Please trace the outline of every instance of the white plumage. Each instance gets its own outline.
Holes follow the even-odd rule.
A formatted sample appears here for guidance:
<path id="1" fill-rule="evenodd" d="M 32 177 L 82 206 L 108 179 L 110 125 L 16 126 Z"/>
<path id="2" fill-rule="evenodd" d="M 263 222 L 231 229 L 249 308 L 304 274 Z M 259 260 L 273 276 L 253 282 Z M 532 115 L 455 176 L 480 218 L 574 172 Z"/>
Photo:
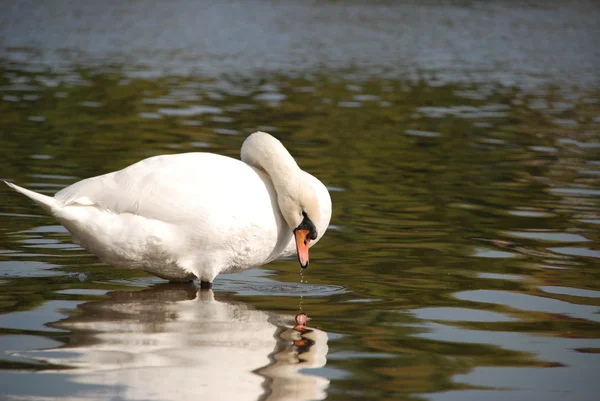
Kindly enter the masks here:
<path id="1" fill-rule="evenodd" d="M 6 182 L 9 186 L 32 199 L 68 229 L 75 241 L 105 262 L 114 266 L 139 269 L 172 281 L 183 281 L 195 278 L 210 284 L 219 273 L 237 271 L 265 264 L 277 258 L 292 255 L 296 252 L 293 230 L 301 224 L 304 211 L 315 226 L 317 237 L 310 245 L 316 243 L 325 233 L 331 217 L 331 200 L 326 187 L 317 179 L 299 168 L 293 158 L 280 142 L 268 134 L 257 132 L 247 138 L 242 148 L 242 161 L 212 153 L 191 153 L 155 156 L 136 163 L 122 170 L 83 180 L 60 191 L 52 198 Z"/>

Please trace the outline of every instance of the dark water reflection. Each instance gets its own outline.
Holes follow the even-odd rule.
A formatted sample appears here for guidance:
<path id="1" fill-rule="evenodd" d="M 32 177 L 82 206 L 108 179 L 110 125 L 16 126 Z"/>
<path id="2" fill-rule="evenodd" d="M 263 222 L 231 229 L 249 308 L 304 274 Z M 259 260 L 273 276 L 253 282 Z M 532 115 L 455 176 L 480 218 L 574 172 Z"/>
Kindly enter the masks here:
<path id="1" fill-rule="evenodd" d="M 62 74 L 25 72 L 5 66 L 2 76 L 5 100 L 1 105 L 3 134 L 0 145 L 6 150 L 1 176 L 48 194 L 78 179 L 110 171 L 152 154 L 189 151 L 212 151 L 236 157 L 245 135 L 260 127 L 281 137 L 302 165 L 329 185 L 335 205 L 332 229 L 314 251 L 314 264 L 301 281 L 293 261 L 274 262 L 272 278 L 252 272 L 216 280 L 216 302 L 193 290 L 160 287 L 142 290 L 160 281 L 104 266 L 70 242 L 67 232 L 24 199 L 3 188 L 0 265 L 3 275 L 2 309 L 3 389 L 16 399 L 62 398 L 187 399 L 202 389 L 209 394 L 247 394 L 247 399 L 317 399 L 399 399 L 417 397 L 436 399 L 479 399 L 495 389 L 494 398 L 557 399 L 568 393 L 575 399 L 590 399 L 598 389 L 591 376 L 599 364 L 598 207 L 598 96 L 595 92 L 569 96 L 551 89 L 533 94 L 513 88 L 449 85 L 436 88 L 425 83 L 374 79 L 351 83 L 322 77 L 233 82 L 183 78 L 129 80 L 117 73 L 99 74 L 85 69 Z M 320 335 L 312 362 L 298 358 L 284 334 L 301 306 Z M 35 371 L 43 379 L 29 386 Z M 539 101 L 559 107 L 537 108 Z M 568 118 L 577 124 L 556 123 Z M 28 82 L 25 90 L 14 82 Z M 45 79 L 58 83 L 48 88 Z"/>
<path id="2" fill-rule="evenodd" d="M 236 157 L 246 135 L 260 128 L 281 138 L 303 167 L 317 176 L 329 187 L 335 205 L 331 228 L 311 254 L 314 264 L 300 277 L 295 261 L 278 261 L 262 269 L 217 278 L 213 292 L 198 292 L 195 287 L 172 287 L 146 275 L 107 267 L 72 243 L 66 231 L 24 198 L 1 185 L 0 232 L 0 386 L 3 398 L 19 400 L 164 399 L 369 400 L 565 400 L 594 400 L 600 390 L 594 376 L 600 366 L 600 98 L 592 65 L 598 54 L 585 35 L 597 10 L 580 1 L 561 21 L 556 7 L 530 3 L 516 28 L 534 33 L 526 51 L 539 51 L 527 63 L 510 45 L 504 50 L 508 65 L 504 80 L 482 67 L 474 74 L 441 51 L 434 59 L 413 49 L 415 63 L 456 66 L 437 75 L 416 67 L 405 76 L 383 73 L 387 53 L 373 48 L 364 58 L 349 44 L 337 59 L 343 67 L 302 57 L 306 64 L 292 64 L 283 46 L 268 60 L 275 72 L 257 66 L 237 73 L 229 58 L 174 57 L 187 74 L 177 74 L 164 67 L 169 56 L 158 44 L 150 70 L 94 47 L 83 55 L 53 59 L 62 53 L 55 34 L 41 39 L 36 32 L 4 39 L 0 67 L 0 177 L 48 194 L 83 178 L 111 171 L 150 155 L 192 151 L 209 151 Z M 449 2 L 444 9 L 406 5 L 407 15 L 428 11 L 430 18 L 448 16 L 453 34 L 460 36 L 461 4 Z M 366 13 L 365 26 L 386 9 L 354 5 L 339 23 L 343 33 L 365 37 L 349 29 L 348 20 Z M 568 32 L 546 49 L 536 38 L 549 28 L 533 22 L 540 12 L 550 28 L 563 21 Z M 309 314 L 311 331 L 304 339 L 292 330 L 293 316 L 301 310 Z M 83 47 L 86 32 L 67 24 L 69 48 Z M 524 10 L 480 5 L 467 12 L 479 17 L 494 9 L 497 16 Z M 571 44 L 575 47 L 545 71 L 541 61 Z M 374 32 L 383 48 L 393 24 L 386 19 Z M 553 69 L 574 71 L 587 84 L 574 88 L 564 82 L 581 83 Z M 143 41 L 132 41 L 130 52 L 142 55 Z M 469 33 L 487 20 L 470 18 Z M 246 63 L 258 49 L 252 48 L 238 58 Z M 325 53 L 329 37 L 312 44 Z M 471 49 L 485 63 L 484 45 Z M 317 12 L 298 6 L 301 19 Z M 222 67 L 227 74 L 211 74 L 210 65 Z M 450 34 L 450 48 L 464 45 Z M 95 33 L 111 44 L 111 32 Z M 17 32 L 24 27 L 14 18 L 10 24 Z M 38 35 L 30 47 L 19 41 Z M 297 54 L 306 55 L 312 47 L 302 45 Z M 134 38 L 139 25 L 122 34 Z M 59 29 L 57 23 L 44 27 L 45 33 Z M 337 2 L 327 2 L 325 18 Z"/>

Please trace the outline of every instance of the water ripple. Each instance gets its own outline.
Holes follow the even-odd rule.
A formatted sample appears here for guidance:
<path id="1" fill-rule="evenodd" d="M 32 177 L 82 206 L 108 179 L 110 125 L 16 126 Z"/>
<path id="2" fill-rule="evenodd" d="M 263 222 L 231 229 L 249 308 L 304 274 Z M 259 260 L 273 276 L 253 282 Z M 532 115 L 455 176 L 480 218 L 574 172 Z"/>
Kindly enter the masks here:
<path id="1" fill-rule="evenodd" d="M 560 314 L 576 318 L 588 320 L 596 322 L 600 322 L 600 310 L 598 307 L 585 305 L 578 305 L 554 299 L 519 293 L 493 290 L 476 290 L 460 292 L 453 295 L 459 299 L 473 302 L 488 303 L 506 306 L 524 311 L 530 311 L 541 312 L 551 314 Z"/>

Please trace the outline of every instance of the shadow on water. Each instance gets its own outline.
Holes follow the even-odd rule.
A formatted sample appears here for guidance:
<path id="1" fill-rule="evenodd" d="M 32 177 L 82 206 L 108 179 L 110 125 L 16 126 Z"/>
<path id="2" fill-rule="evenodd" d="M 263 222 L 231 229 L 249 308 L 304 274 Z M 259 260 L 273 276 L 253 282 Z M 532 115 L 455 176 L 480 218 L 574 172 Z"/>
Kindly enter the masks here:
<path id="1" fill-rule="evenodd" d="M 44 5 L 29 19 L 17 18 L 29 2 L 17 2 L 4 17 L 0 32 L 19 32 L 0 42 L 0 177 L 49 194 L 78 180 L 119 169 L 142 158 L 165 153 L 208 151 L 236 157 L 246 135 L 260 129 L 279 137 L 301 165 L 328 185 L 334 204 L 332 224 L 323 240 L 311 250 L 311 267 L 300 277 L 296 261 L 277 261 L 263 268 L 217 278 L 213 292 L 198 292 L 194 286 L 171 286 L 141 273 L 110 268 L 72 243 L 66 231 L 24 198 L 0 185 L 0 386 L 2 397 L 15 400 L 64 399 L 196 399 L 202 394 L 218 399 L 436 400 L 594 400 L 600 389 L 594 376 L 600 363 L 600 231 L 600 95 L 596 67 L 597 8 L 582 0 L 570 8 L 532 1 L 521 4 L 446 2 L 442 5 L 380 2 L 370 8 L 353 1 L 341 14 L 339 1 L 317 7 L 293 6 L 300 22 L 242 25 L 247 37 L 276 37 L 271 54 L 259 46 L 241 46 L 215 53 L 215 43 L 234 43 L 226 32 L 220 41 L 203 40 L 189 55 L 184 44 L 197 41 L 190 24 L 172 24 L 185 33 L 174 51 L 169 29 L 160 29 L 153 55 L 139 29 L 156 33 L 145 21 L 178 21 L 180 2 L 162 3 L 130 27 L 121 23 L 138 10 L 139 3 L 125 2 L 109 23 L 122 24 L 122 31 L 101 29 L 85 1 L 69 13 L 51 13 L 38 31 L 26 27 L 44 16 Z M 273 22 L 292 5 L 264 3 L 256 21 Z M 312 332 L 301 336 L 292 327 L 294 313 L 307 312 Z M 218 6 L 203 13 L 202 30 L 221 20 Z M 111 52 L 125 37 L 129 39 L 121 54 Z M 226 10 L 242 14 L 250 12 L 241 5 Z M 266 53 L 264 64 L 249 62 Z M 313 25 L 324 20 L 325 34 Z M 338 49 L 342 36 L 352 39 Z"/>

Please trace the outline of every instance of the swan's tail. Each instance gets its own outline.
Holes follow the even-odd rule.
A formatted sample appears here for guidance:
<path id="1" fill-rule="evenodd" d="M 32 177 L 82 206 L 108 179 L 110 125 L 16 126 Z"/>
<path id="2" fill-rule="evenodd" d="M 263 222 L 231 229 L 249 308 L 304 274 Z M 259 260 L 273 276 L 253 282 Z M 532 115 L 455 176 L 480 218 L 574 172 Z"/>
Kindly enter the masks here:
<path id="1" fill-rule="evenodd" d="M 55 198 L 32 191 L 18 186 L 10 182 L 4 181 L 8 186 L 12 188 L 16 191 L 21 193 L 25 195 L 34 201 L 46 211 L 47 213 L 52 214 L 52 210 L 56 207 L 57 202 Z"/>

